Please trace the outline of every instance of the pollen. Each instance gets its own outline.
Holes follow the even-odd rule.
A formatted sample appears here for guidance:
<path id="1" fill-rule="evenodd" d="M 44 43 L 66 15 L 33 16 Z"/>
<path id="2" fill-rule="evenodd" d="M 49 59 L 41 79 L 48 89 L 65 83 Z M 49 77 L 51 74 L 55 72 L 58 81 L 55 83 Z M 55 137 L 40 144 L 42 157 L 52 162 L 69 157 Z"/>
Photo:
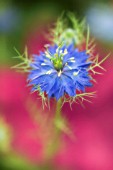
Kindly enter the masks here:
<path id="1" fill-rule="evenodd" d="M 75 63 L 75 60 L 69 60 L 73 63 Z"/>
<path id="2" fill-rule="evenodd" d="M 64 51 L 60 50 L 60 54 L 64 53 L 62 52 Z"/>
<path id="3" fill-rule="evenodd" d="M 74 57 L 71 57 L 70 60 L 74 60 Z"/>
<path id="4" fill-rule="evenodd" d="M 67 49 L 65 49 L 63 54 L 65 55 L 69 53 L 68 52 Z"/>
<path id="5" fill-rule="evenodd" d="M 60 77 L 62 73 L 61 69 L 58 73 L 58 77 Z"/>
<path id="6" fill-rule="evenodd" d="M 45 53 L 47 58 L 51 58 L 51 55 L 46 51 Z"/>
<path id="7" fill-rule="evenodd" d="M 50 70 L 45 73 L 49 75 L 52 73 L 52 70 Z"/>
<path id="8" fill-rule="evenodd" d="M 59 48 L 57 48 L 56 51 L 57 54 L 59 49 Z"/>
<path id="9" fill-rule="evenodd" d="M 67 65 L 70 70 L 72 70 L 72 67 L 68 65 Z"/>
<path id="10" fill-rule="evenodd" d="M 42 66 L 47 65 L 45 63 L 41 63 Z"/>
<path id="11" fill-rule="evenodd" d="M 73 75 L 76 76 L 78 75 L 79 71 L 75 72 L 74 71 Z"/>
<path id="12" fill-rule="evenodd" d="M 72 57 L 70 58 L 70 62 L 71 62 L 75 63 L 76 62 L 74 57 Z"/>

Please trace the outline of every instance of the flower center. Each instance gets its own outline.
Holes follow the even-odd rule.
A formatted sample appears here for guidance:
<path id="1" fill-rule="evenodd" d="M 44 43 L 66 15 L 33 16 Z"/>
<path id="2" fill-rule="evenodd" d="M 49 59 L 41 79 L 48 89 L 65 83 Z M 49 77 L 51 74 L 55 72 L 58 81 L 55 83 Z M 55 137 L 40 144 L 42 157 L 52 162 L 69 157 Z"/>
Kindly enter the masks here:
<path id="1" fill-rule="evenodd" d="M 56 52 L 54 55 L 54 58 L 52 58 L 53 63 L 54 67 L 57 71 L 59 71 L 63 69 L 63 59 L 64 55 L 66 55 L 68 53 L 66 48 L 63 52 L 61 49 L 60 51 L 57 47 Z"/>
<path id="2" fill-rule="evenodd" d="M 62 60 L 60 59 L 56 60 L 54 60 L 53 63 L 54 66 L 57 71 L 58 71 L 62 70 L 63 66 Z"/>

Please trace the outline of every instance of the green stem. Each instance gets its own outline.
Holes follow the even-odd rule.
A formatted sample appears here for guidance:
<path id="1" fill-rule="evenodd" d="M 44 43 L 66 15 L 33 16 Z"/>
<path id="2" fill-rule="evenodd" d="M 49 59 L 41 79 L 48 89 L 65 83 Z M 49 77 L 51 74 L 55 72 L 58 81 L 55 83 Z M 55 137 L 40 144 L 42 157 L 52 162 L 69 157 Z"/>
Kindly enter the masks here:
<path id="1" fill-rule="evenodd" d="M 60 138 L 61 131 L 60 126 L 60 122 L 62 121 L 61 114 L 62 99 L 59 99 L 57 103 L 56 102 L 56 106 L 55 110 L 56 109 L 52 124 L 53 125 L 53 129 L 52 130 L 53 134 L 52 138 L 50 138 L 47 144 L 45 152 L 45 160 L 48 161 L 51 159 L 52 159 L 52 158 L 56 152 L 57 152 L 59 148 Z"/>
<path id="2" fill-rule="evenodd" d="M 62 117 L 61 111 L 62 105 L 62 99 L 63 98 L 59 99 L 56 105 L 56 110 L 54 120 L 55 127 L 56 133 L 56 135 L 60 135 L 62 131 L 64 133 L 71 138 L 74 139 L 73 135 L 70 129 L 69 127 L 68 129 L 68 124 L 66 119 Z"/>
<path id="3" fill-rule="evenodd" d="M 62 98 L 60 98 L 56 104 L 56 110 L 54 120 L 54 125 L 55 123 L 57 133 L 59 133 L 61 131 L 62 121 L 63 120 L 62 117 L 61 112 L 62 102 Z"/>
<path id="4" fill-rule="evenodd" d="M 55 118 L 60 118 L 61 116 L 61 110 L 62 102 L 62 98 L 60 98 L 56 104 L 56 107 Z"/>
<path id="5" fill-rule="evenodd" d="M 53 119 L 53 134 L 54 134 L 52 139 L 49 141 L 49 145 L 47 145 L 46 149 L 47 147 L 47 149 L 45 153 L 46 153 L 46 158 L 51 159 L 58 150 L 60 147 L 61 140 L 61 136 L 62 132 L 71 137 L 72 137 L 72 134 L 69 128 L 68 127 L 66 119 L 62 117 L 61 111 L 62 105 L 62 97 L 61 100 L 60 98 L 56 104 L 56 108 L 55 115 Z"/>

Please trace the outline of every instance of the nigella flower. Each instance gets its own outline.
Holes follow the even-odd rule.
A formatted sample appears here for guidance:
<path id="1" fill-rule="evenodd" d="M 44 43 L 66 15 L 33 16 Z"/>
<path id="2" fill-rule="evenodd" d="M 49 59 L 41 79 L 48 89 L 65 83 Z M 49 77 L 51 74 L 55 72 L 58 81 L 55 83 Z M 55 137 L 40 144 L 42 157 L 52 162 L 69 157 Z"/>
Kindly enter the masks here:
<path id="1" fill-rule="evenodd" d="M 90 86 L 92 85 L 90 81 L 91 78 L 90 78 L 89 74 L 88 69 L 91 63 L 92 62 L 88 62 L 89 56 L 85 51 L 80 52 L 79 50 L 74 48 L 73 44 L 72 44 L 68 46 L 65 45 L 61 47 L 57 46 L 58 45 L 51 46 L 48 48 L 46 52 L 41 52 L 40 55 L 34 55 L 34 61 L 30 64 L 31 68 L 30 73 L 28 77 L 29 83 L 31 85 L 33 85 L 32 91 L 36 91 L 40 88 L 42 92 L 46 92 L 46 93 L 50 99 L 50 97 L 55 97 L 56 99 L 57 100 L 66 94 L 67 94 L 72 97 L 76 96 L 76 91 L 79 90 L 84 92 L 85 91 L 85 87 Z"/>

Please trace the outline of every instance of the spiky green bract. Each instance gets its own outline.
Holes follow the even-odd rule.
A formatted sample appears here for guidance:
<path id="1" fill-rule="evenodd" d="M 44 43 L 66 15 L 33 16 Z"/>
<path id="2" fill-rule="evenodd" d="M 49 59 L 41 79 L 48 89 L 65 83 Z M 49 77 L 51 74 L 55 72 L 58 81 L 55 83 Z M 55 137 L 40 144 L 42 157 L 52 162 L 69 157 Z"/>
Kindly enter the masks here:
<path id="1" fill-rule="evenodd" d="M 107 54 L 103 59 L 99 61 L 99 54 L 97 54 L 95 55 L 94 53 L 96 45 L 94 42 L 94 39 L 90 40 L 90 30 L 88 26 L 87 30 L 86 45 L 86 53 L 89 54 L 92 61 L 92 64 L 89 68 L 90 71 L 94 74 L 102 74 L 102 72 L 101 71 L 97 71 L 97 67 L 98 68 L 102 70 L 107 71 L 103 68 L 105 67 L 102 67 L 102 64 L 107 60 L 111 53 Z M 95 81 L 94 78 L 93 80 Z"/>
<path id="2" fill-rule="evenodd" d="M 85 22 L 85 20 L 80 21 L 76 18 L 74 14 L 70 12 L 68 12 L 66 16 L 64 15 L 63 15 L 59 18 L 58 19 L 56 23 L 55 24 L 54 29 L 53 27 L 50 31 L 50 39 L 53 44 L 57 44 L 58 45 L 63 42 L 64 43 L 67 45 L 68 45 L 72 43 L 76 46 L 80 44 L 84 41 Z"/>
<path id="3" fill-rule="evenodd" d="M 32 57 L 31 59 L 28 55 L 28 51 L 26 46 L 23 54 L 19 54 L 21 53 L 15 48 L 14 49 L 17 54 L 18 55 L 12 58 L 16 58 L 20 60 L 21 62 L 18 64 L 12 67 L 13 68 L 17 70 L 19 72 L 29 72 L 30 68 L 30 64 L 32 61 Z"/>

